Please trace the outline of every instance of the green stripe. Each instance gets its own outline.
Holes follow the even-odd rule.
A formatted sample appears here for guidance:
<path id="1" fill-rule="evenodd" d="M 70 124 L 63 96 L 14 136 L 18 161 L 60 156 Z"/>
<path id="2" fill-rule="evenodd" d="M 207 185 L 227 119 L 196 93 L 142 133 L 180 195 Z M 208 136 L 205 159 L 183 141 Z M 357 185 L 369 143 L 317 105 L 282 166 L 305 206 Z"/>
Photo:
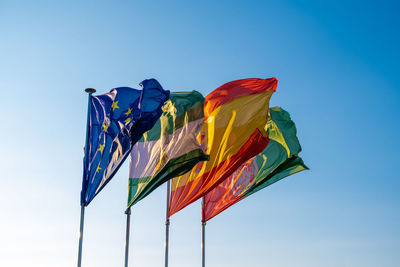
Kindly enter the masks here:
<path id="1" fill-rule="evenodd" d="M 144 133 L 142 137 L 138 142 L 152 141 L 159 140 L 161 136 L 161 123 L 160 119 L 158 119 L 152 129 Z"/>
<path id="2" fill-rule="evenodd" d="M 256 184 L 249 188 L 241 197 L 242 198 L 248 197 L 250 195 L 268 186 L 269 186 L 278 181 L 293 174 L 300 172 L 304 170 L 308 170 L 308 167 L 306 166 L 301 158 L 297 156 L 294 156 L 284 161 L 278 168 L 277 168 L 271 173 L 264 178 L 261 183 Z"/>
<path id="3" fill-rule="evenodd" d="M 177 110 L 176 111 L 176 115 L 179 116 L 184 115 L 188 109 L 190 109 L 198 105 L 199 104 L 204 105 L 204 98 L 201 93 L 200 93 L 196 91 L 191 91 L 193 92 L 181 92 L 171 93 L 170 95 L 170 99 L 175 105 Z"/>
<path id="4" fill-rule="evenodd" d="M 177 129 L 181 128 L 188 123 L 194 121 L 204 118 L 203 108 L 204 104 L 204 97 L 200 93 L 196 91 L 186 92 L 174 93 L 170 94 L 170 98 L 167 102 L 163 107 L 164 112 L 156 123 L 154 127 L 143 135 L 139 142 L 152 141 L 158 140 L 161 136 L 161 132 L 168 135 L 173 133 Z"/>
<path id="5" fill-rule="evenodd" d="M 174 177 L 180 176 L 191 170 L 199 161 L 209 160 L 209 156 L 204 154 L 201 149 L 197 149 L 189 152 L 177 158 L 171 159 L 166 164 L 157 174 L 152 177 L 134 178 L 129 178 L 128 204 L 128 208 L 130 207 L 145 197 L 149 194 L 159 186 L 170 179 Z"/>

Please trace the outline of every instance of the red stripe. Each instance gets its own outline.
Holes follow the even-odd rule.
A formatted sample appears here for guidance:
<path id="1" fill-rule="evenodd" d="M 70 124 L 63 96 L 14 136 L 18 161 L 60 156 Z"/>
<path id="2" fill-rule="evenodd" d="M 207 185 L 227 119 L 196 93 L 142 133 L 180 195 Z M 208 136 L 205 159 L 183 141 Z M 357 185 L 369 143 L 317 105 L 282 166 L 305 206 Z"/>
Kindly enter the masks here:
<path id="1" fill-rule="evenodd" d="M 220 106 L 237 98 L 254 94 L 262 93 L 271 90 L 275 92 L 278 84 L 278 80 L 274 77 L 273 78 L 265 79 L 253 78 L 237 80 L 229 82 L 219 87 L 206 96 L 205 100 L 204 111 L 205 118 L 207 118 L 214 110 Z"/>
<path id="2" fill-rule="evenodd" d="M 241 148 L 238 153 L 226 159 L 206 173 L 171 192 L 171 201 L 169 211 L 169 216 L 171 216 L 185 207 L 194 202 L 212 190 L 220 183 L 230 176 L 238 168 L 249 159 L 259 154 L 265 149 L 269 142 L 269 138 L 262 135 L 260 131 L 256 129 L 247 141 Z"/>

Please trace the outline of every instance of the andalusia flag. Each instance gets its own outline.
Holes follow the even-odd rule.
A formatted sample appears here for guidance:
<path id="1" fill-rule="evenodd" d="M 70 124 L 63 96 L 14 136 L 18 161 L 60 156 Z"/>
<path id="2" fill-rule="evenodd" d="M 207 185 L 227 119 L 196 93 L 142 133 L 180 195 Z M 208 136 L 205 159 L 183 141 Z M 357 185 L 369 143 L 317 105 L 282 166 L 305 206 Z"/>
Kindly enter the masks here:
<path id="1" fill-rule="evenodd" d="M 296 135 L 297 131 L 294 123 L 290 118 L 289 113 L 278 107 L 270 108 L 270 118 L 265 127 L 270 141 L 262 153 L 250 159 L 239 168 L 227 179 L 221 183 L 210 192 L 204 196 L 202 211 L 202 220 L 205 221 L 209 220 L 232 205 L 246 197 L 292 174 L 308 169 L 297 154 L 302 150 Z"/>
<path id="2" fill-rule="evenodd" d="M 277 87 L 277 78 L 263 79 L 252 78 L 233 81 L 225 84 L 210 93 L 205 100 L 204 110 L 205 120 L 199 136 L 203 148 L 210 157 L 210 160 L 199 163 L 191 172 L 172 180 L 171 191 L 171 199 L 169 212 L 170 216 L 203 196 L 228 177 L 239 167 L 249 159 L 262 152 L 267 145 L 269 140 L 264 128 L 267 122 L 269 103 L 270 98 Z"/>
<path id="3" fill-rule="evenodd" d="M 183 174 L 189 171 L 200 161 L 209 159 L 203 152 L 200 145 L 196 139 L 204 120 L 203 110 L 204 98 L 200 93 L 196 91 L 191 92 L 171 93 L 170 98 L 162 108 L 163 113 L 152 129 L 145 133 L 142 139 L 138 141 L 131 151 L 128 200 L 128 208 L 145 197 L 164 182 L 172 178 Z"/>

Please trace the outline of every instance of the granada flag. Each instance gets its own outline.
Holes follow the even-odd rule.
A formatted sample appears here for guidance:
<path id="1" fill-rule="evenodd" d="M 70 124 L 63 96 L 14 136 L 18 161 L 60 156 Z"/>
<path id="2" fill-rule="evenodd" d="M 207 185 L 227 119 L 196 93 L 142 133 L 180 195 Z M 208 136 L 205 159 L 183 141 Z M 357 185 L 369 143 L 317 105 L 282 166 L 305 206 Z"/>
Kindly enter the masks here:
<path id="1" fill-rule="evenodd" d="M 270 140 L 264 128 L 267 122 L 268 115 L 269 101 L 278 84 L 277 78 L 262 79 L 252 78 L 233 81 L 225 84 L 213 91 L 205 98 L 204 113 L 204 121 L 198 137 L 203 149 L 210 157 L 209 161 L 200 162 L 191 171 L 181 177 L 172 178 L 169 217 L 203 196 L 228 177 L 239 167 L 249 159 L 255 156 L 264 150 Z"/>
<path id="2" fill-rule="evenodd" d="M 208 156 L 204 154 L 200 144 L 196 139 L 204 120 L 203 110 L 204 102 L 204 97 L 197 91 L 188 92 L 170 93 L 170 99 L 162 106 L 163 113 L 153 128 L 144 134 L 142 139 L 137 142 L 131 151 L 128 199 L 128 208 L 144 198 L 164 182 L 172 178 L 183 174 L 189 171 L 200 161 L 207 160 Z"/>
<path id="3" fill-rule="evenodd" d="M 202 208 L 202 220 L 207 221 L 239 201 L 263 188 L 264 188 L 292 174 L 308 169 L 302 160 L 298 155 L 301 149 L 296 133 L 297 132 L 295 124 L 290 118 L 289 113 L 278 107 L 270 108 L 269 119 L 265 127 L 270 141 L 262 153 L 250 159 L 240 167 L 228 178 L 218 185 L 210 192 L 204 196 Z"/>

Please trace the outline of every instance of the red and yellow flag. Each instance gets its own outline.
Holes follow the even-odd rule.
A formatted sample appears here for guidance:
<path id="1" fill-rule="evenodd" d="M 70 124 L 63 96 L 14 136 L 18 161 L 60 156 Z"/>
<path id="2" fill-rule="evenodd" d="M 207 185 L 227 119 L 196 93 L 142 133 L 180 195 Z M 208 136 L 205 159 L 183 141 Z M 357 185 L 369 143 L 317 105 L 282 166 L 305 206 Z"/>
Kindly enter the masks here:
<path id="1" fill-rule="evenodd" d="M 239 167 L 249 159 L 262 152 L 270 141 L 263 127 L 267 124 L 269 101 L 278 84 L 277 78 L 261 79 L 252 78 L 233 81 L 220 86 L 206 97 L 204 108 L 205 121 L 198 137 L 205 151 L 210 157 L 209 161 L 201 162 L 194 167 L 192 171 L 182 176 L 173 179 L 171 185 L 171 197 L 169 217 L 203 196 L 228 177 Z"/>

